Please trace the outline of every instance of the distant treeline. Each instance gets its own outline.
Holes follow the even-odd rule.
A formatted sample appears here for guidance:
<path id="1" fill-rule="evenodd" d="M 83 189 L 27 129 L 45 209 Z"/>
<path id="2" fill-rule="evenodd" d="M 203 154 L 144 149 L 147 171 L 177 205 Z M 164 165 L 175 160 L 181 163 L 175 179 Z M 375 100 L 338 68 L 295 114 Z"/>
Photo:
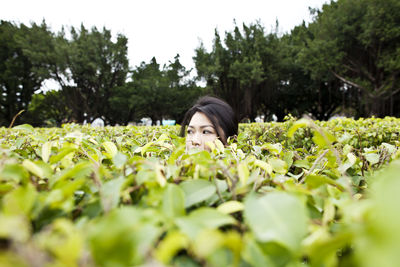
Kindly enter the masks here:
<path id="1" fill-rule="evenodd" d="M 181 64 L 178 55 L 167 64 L 160 66 L 155 57 L 135 68 L 130 67 L 127 55 L 127 38 L 122 35 L 112 38 L 111 32 L 106 29 L 68 27 L 68 33 L 64 29 L 57 33 L 52 32 L 44 21 L 39 25 L 34 23 L 29 26 L 1 20 L 0 29 L 0 125 L 7 127 L 21 110 L 26 110 L 17 117 L 15 123 L 29 123 L 36 126 L 57 125 L 66 122 L 84 123 L 101 116 L 107 124 L 123 125 L 149 116 L 154 122 L 163 118 L 173 118 L 179 122 L 186 110 L 199 95 L 209 94 L 218 96 L 229 102 L 237 113 L 241 121 L 252 121 L 259 115 L 264 115 L 268 121 L 274 115 L 281 121 L 289 112 L 294 116 L 310 115 L 319 120 L 324 120 L 336 114 L 356 117 L 369 117 L 400 116 L 400 0 L 338 0 L 324 5 L 321 10 L 310 10 L 314 20 L 310 23 L 297 26 L 291 32 L 282 35 L 276 30 L 268 33 L 260 22 L 233 26 L 233 30 L 220 34 L 216 29 L 211 51 L 207 51 L 202 43 L 196 50 L 194 58 L 196 75 Z M 50 78 L 59 90 L 41 91 L 43 82 Z"/>

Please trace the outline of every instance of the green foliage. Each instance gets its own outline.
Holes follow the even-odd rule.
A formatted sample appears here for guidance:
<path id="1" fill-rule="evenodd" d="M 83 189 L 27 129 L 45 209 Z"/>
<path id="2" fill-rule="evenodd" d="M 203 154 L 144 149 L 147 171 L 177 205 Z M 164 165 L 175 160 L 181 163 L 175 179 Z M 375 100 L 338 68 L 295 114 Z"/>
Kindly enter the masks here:
<path id="1" fill-rule="evenodd" d="M 64 94 L 60 91 L 54 91 L 56 90 L 43 93 L 34 94 L 28 108 L 27 113 L 24 117 L 27 122 L 32 125 L 37 126 L 47 126 L 52 127 L 61 126 L 61 124 L 71 120 L 72 116 L 72 112 L 65 103 L 67 101 Z"/>
<path id="2" fill-rule="evenodd" d="M 185 112 L 198 96 L 208 94 L 216 95 L 224 99 L 231 105 L 242 122 L 254 121 L 259 114 L 269 121 L 275 118 L 282 122 L 288 113 L 300 118 L 305 114 L 319 120 L 327 120 L 334 115 L 342 115 L 355 118 L 375 116 L 400 116 L 400 94 L 399 77 L 400 61 L 399 0 L 339 0 L 324 4 L 321 10 L 309 10 L 313 18 L 311 23 L 298 25 L 289 33 L 280 33 L 278 21 L 269 33 L 260 21 L 238 25 L 234 22 L 233 28 L 222 35 L 216 29 L 210 52 L 202 42 L 195 50 L 194 60 L 197 76 L 179 62 L 179 54 L 166 64 L 160 66 L 155 57 L 134 67 L 130 66 L 127 57 L 127 38 L 122 35 L 113 36 L 108 29 L 68 27 L 57 33 L 51 32 L 45 23 L 26 25 L 2 21 L 0 27 L 0 125 L 8 126 L 17 114 L 16 123 L 28 123 L 34 126 L 59 126 L 63 123 L 91 121 L 100 116 L 107 125 L 126 125 L 149 116 L 155 125 L 157 120 L 174 119 L 179 123 Z M 48 85 L 58 84 L 53 88 L 43 88 L 43 81 Z"/>
<path id="3" fill-rule="evenodd" d="M 400 236 L 398 229 L 398 223 L 400 223 L 399 209 L 397 204 L 400 199 L 398 190 L 399 186 L 398 172 L 400 169 L 399 161 L 396 161 L 386 169 L 380 171 L 380 175 L 386 178 L 374 181 L 371 199 L 367 212 L 363 214 L 366 218 L 366 224 L 361 225 L 360 233 L 355 238 L 357 257 L 363 266 L 395 266 L 399 259 L 398 252 L 400 248 L 398 243 Z M 348 213 L 347 216 L 355 216 Z M 351 210 L 355 210 L 353 206 Z"/>
<path id="4" fill-rule="evenodd" d="M 150 117 L 155 125 L 157 120 L 161 120 L 164 118 L 173 118 L 179 123 L 183 118 L 185 112 L 192 104 L 201 93 L 201 91 L 189 77 L 190 71 L 186 70 L 179 60 L 178 54 L 169 65 L 164 65 L 162 70 L 154 57 L 147 65 L 144 61 L 133 71 L 131 77 L 132 81 L 127 83 L 124 87 L 114 88 L 110 103 L 113 111 L 111 116 L 115 116 L 115 120 L 122 121 L 125 125 L 130 121 L 137 121 L 146 116 Z"/>
<path id="5" fill-rule="evenodd" d="M 82 25 L 79 31 L 72 27 L 70 32 L 73 40 L 65 40 L 65 45 L 66 63 L 63 72 L 69 82 L 66 84 L 61 84 L 63 95 L 65 95 L 67 107 L 73 112 L 73 117 L 76 121 L 81 123 L 86 119 L 90 121 L 95 118 L 103 116 L 108 122 L 110 119 L 111 109 L 109 99 L 112 95 L 113 88 L 123 86 L 127 78 L 128 71 L 127 46 L 128 39 L 122 35 L 118 35 L 115 42 L 112 38 L 111 32 L 104 28 L 101 32 L 94 27 L 89 31 Z"/>
<path id="6" fill-rule="evenodd" d="M 1 110 L 4 120 L 2 124 L 9 125 L 13 117 L 23 108 L 27 111 L 22 120 L 35 126 L 59 126 L 63 123 L 70 122 L 90 122 L 97 117 L 102 117 L 107 124 L 122 124 L 126 125 L 130 122 L 137 121 L 146 116 L 151 117 L 154 123 L 165 118 L 173 118 L 180 121 L 188 108 L 202 92 L 189 77 L 190 72 L 182 66 L 177 55 L 172 62 L 161 69 L 154 57 L 148 65 L 143 62 L 128 78 L 129 70 L 127 55 L 127 38 L 119 34 L 114 42 L 110 31 L 104 28 L 100 31 L 95 27 L 89 30 L 82 25 L 79 29 L 71 28 L 69 33 L 71 37 L 67 39 L 64 29 L 56 35 L 50 32 L 44 22 L 40 27 L 34 24 L 30 27 L 21 24 L 20 28 L 10 23 L 2 22 L 2 36 L 4 40 L 2 48 L 4 63 L 1 69 L 2 75 L 2 90 Z M 59 89 L 39 93 L 42 83 L 46 79 L 57 84 Z M 12 57 L 13 53 L 21 56 Z M 18 81 L 24 81 L 20 85 Z M 131 78 L 131 82 L 126 81 Z"/>
<path id="7" fill-rule="evenodd" d="M 7 126 L 12 122 L 14 116 L 22 110 L 26 110 L 35 91 L 39 90 L 43 81 L 50 76 L 49 71 L 41 68 L 42 63 L 40 58 L 32 56 L 30 52 L 26 49 L 27 44 L 38 53 L 48 50 L 49 41 L 52 37 L 52 33 L 48 29 L 44 22 L 40 25 L 34 24 L 30 27 L 25 26 L 24 24 L 18 25 L 1 20 L 0 25 L 0 118 L 0 125 Z M 20 122 L 19 117 L 16 122 Z"/>
<path id="8" fill-rule="evenodd" d="M 274 95 L 278 96 L 278 85 L 280 82 L 281 69 L 280 60 L 279 39 L 276 32 L 267 35 L 260 23 L 248 25 L 247 27 L 244 23 L 241 31 L 236 24 L 233 32 L 226 32 L 224 42 L 222 42 L 219 33 L 215 31 L 215 38 L 213 42 L 213 51 L 207 52 L 203 45 L 196 49 L 196 55 L 194 59 L 199 78 L 207 82 L 207 85 L 212 93 L 226 99 L 238 115 L 240 120 L 245 119 L 249 119 L 254 120 L 259 111 L 263 112 L 267 111 L 274 112 L 274 107 L 269 106 L 265 109 L 261 111 L 261 103 L 266 106 L 267 101 L 275 100 Z"/>
<path id="9" fill-rule="evenodd" d="M 315 14 L 314 22 L 308 26 L 312 35 L 306 40 L 307 45 L 303 47 L 299 58 L 313 77 L 320 77 L 325 73 L 330 73 L 347 86 L 348 90 L 354 90 L 362 100 L 364 111 L 360 111 L 362 116 L 382 116 L 386 114 L 393 114 L 395 107 L 391 103 L 399 91 L 399 81 L 398 72 L 400 61 L 398 53 L 399 49 L 400 33 L 398 25 L 400 17 L 399 12 L 395 12 L 400 8 L 399 1 L 360 0 L 360 1 L 340 0 L 323 6 L 322 10 Z"/>
<path id="10" fill-rule="evenodd" d="M 399 189 L 397 175 L 399 171 L 399 119 L 389 117 L 384 119 L 339 119 L 325 122 L 289 119 L 282 123 L 241 124 L 239 138 L 225 147 L 216 142 L 210 151 L 192 151 L 185 153 L 184 139 L 177 136 L 178 127 L 113 127 L 95 128 L 66 123 L 60 128 L 34 128 L 27 124 L 8 129 L 0 127 L 0 243 L 0 264 L 6 266 L 54 265 L 61 266 L 120 266 L 152 264 L 206 266 L 321 266 L 394 266 L 398 261 L 399 229 L 398 203 Z"/>
<path id="11" fill-rule="evenodd" d="M 292 251 L 298 251 L 301 242 L 307 233 L 307 220 L 308 220 L 305 207 L 303 202 L 295 197 L 282 192 L 272 192 L 270 193 L 258 198 L 250 195 L 248 200 L 245 203 L 245 211 L 244 216 L 247 221 L 257 240 L 261 242 L 275 242 L 283 246 Z"/>

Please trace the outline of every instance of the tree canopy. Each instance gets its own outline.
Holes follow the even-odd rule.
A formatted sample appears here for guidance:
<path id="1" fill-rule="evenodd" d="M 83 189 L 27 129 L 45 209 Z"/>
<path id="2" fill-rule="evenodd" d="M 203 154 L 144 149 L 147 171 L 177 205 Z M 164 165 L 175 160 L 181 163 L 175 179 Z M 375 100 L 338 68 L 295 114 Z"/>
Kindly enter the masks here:
<path id="1" fill-rule="evenodd" d="M 400 11 L 400 2 L 396 0 L 381 1 L 377 0 L 359 0 L 355 1 L 345 0 L 340 0 L 323 6 L 321 11 L 316 12 L 314 21 L 309 27 L 312 37 L 308 39 L 307 44 L 302 50 L 302 62 L 314 77 L 320 77 L 325 73 L 331 73 L 340 81 L 344 83 L 347 89 L 359 91 L 364 109 L 359 111 L 362 116 L 373 116 L 394 115 L 393 99 L 397 97 L 400 90 Z"/>
<path id="2" fill-rule="evenodd" d="M 260 115 L 270 120 L 274 117 L 281 121 L 289 114 L 299 117 L 306 114 L 320 120 L 329 119 L 332 115 L 361 116 L 400 116 L 400 2 L 396 0 L 336 0 L 324 5 L 321 10 L 310 10 L 314 20 L 308 24 L 303 22 L 288 33 L 280 34 L 278 20 L 275 29 L 268 32 L 260 21 L 254 23 L 238 25 L 234 22 L 232 31 L 219 33 L 216 29 L 210 52 L 202 42 L 194 51 L 195 70 L 187 69 L 180 63 L 178 54 L 166 64 L 160 64 L 155 57 L 135 67 L 129 66 L 127 38 L 120 34 L 115 36 L 107 29 L 66 27 L 57 33 L 52 32 L 44 21 L 39 25 L 34 23 L 29 26 L 5 21 L 0 23 L 0 125 L 8 126 L 21 110 L 26 111 L 17 118 L 16 124 L 26 122 L 35 125 L 59 125 L 64 122 L 90 122 L 99 116 L 108 124 L 126 124 L 137 121 L 144 117 L 150 117 L 154 123 L 159 120 L 171 118 L 179 123 L 185 112 L 199 95 L 210 94 L 223 98 L 233 107 L 241 121 L 252 121 Z M 53 81 L 55 93 L 42 91 L 44 81 Z"/>
<path id="3" fill-rule="evenodd" d="M 8 126 L 16 114 L 23 110 L 26 110 L 31 101 L 32 95 L 41 88 L 42 82 L 50 76 L 46 69 L 41 68 L 41 61 L 36 57 L 32 57 L 26 49 L 26 44 L 29 44 L 30 48 L 38 54 L 46 53 L 46 41 L 51 37 L 51 33 L 49 32 L 45 23 L 38 25 L 34 23 L 29 28 L 23 24 L 19 25 L 5 21 L 0 21 L 0 113 L 0 124 Z"/>

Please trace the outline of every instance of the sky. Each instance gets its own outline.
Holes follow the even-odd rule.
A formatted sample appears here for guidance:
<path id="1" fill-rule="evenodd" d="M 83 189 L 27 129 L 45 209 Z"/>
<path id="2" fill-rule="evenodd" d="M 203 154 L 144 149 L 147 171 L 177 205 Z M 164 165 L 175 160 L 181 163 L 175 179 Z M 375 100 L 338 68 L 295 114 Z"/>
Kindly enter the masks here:
<path id="1" fill-rule="evenodd" d="M 70 0 L 66 1 L 48 0 L 2 0 L 0 11 L 0 19 L 28 25 L 32 22 L 40 23 L 44 19 L 53 32 L 58 32 L 63 25 L 67 28 L 71 26 L 80 27 L 81 23 L 87 28 L 95 26 L 99 29 L 105 27 L 111 31 L 114 37 L 118 34 L 124 34 L 128 39 L 128 56 L 131 67 L 136 67 L 143 61 L 148 63 L 154 55 L 160 65 L 167 64 L 179 53 L 181 62 L 187 69 L 194 68 L 193 58 L 195 54 L 194 50 L 202 43 L 210 52 L 216 28 L 222 37 L 226 31 L 232 31 L 234 27 L 234 19 L 239 27 L 258 21 L 265 27 L 267 34 L 275 28 L 276 20 L 278 20 L 280 33 L 288 32 L 296 26 L 301 24 L 303 20 L 307 23 L 311 21 L 309 7 L 321 9 L 322 5 L 330 0 L 198 0 L 114 0 L 110 1 L 98 0 Z"/>

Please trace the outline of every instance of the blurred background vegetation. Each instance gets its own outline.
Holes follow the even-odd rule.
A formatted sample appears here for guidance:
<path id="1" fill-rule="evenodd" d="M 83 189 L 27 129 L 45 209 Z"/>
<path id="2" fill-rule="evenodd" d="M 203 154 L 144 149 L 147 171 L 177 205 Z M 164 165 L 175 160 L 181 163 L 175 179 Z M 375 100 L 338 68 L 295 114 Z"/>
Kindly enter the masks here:
<path id="1" fill-rule="evenodd" d="M 21 110 L 26 110 L 16 118 L 15 124 L 28 123 L 37 126 L 57 126 L 67 122 L 84 123 L 101 116 L 108 125 L 125 125 L 149 116 L 154 121 L 170 118 L 180 122 L 184 113 L 198 96 L 208 94 L 219 96 L 229 102 L 237 113 L 241 121 L 253 121 L 257 116 L 264 115 L 267 121 L 275 117 L 280 121 L 289 113 L 295 116 L 310 114 L 314 119 L 325 120 L 334 115 L 358 117 L 369 117 L 400 116 L 400 0 L 337 0 L 324 5 L 321 10 L 310 10 L 313 17 L 312 23 L 299 25 L 289 33 L 280 34 L 277 29 L 267 32 L 261 22 L 239 25 L 234 24 L 232 30 L 221 34 L 216 30 L 211 52 L 202 43 L 195 50 L 194 62 L 195 70 L 188 70 L 179 62 L 179 54 L 162 67 L 155 58 L 134 68 L 130 67 L 127 55 L 127 38 L 122 35 L 115 36 L 107 29 L 87 28 L 83 25 L 79 28 L 69 27 L 56 33 L 51 31 L 44 20 L 40 25 L 34 23 L 29 26 L 8 21 L 0 21 L 0 126 L 8 126 Z M 43 83 L 50 80 L 53 87 L 43 91 Z"/>

